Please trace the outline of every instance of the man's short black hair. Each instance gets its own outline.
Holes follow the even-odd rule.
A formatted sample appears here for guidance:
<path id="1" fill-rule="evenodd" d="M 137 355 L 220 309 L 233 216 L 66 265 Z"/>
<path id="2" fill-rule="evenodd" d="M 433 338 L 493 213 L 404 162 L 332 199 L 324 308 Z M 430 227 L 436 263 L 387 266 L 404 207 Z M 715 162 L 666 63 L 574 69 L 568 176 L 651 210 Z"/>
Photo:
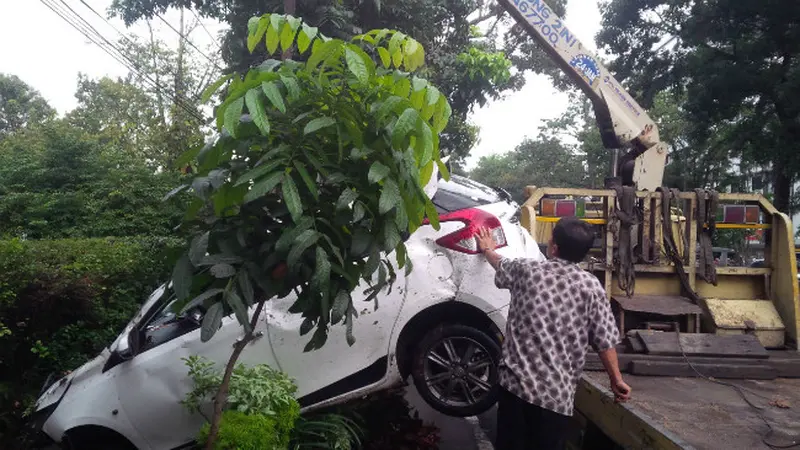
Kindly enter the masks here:
<path id="1" fill-rule="evenodd" d="M 554 229 L 553 234 L 554 241 L 558 248 L 558 257 L 574 263 L 579 263 L 586 257 L 592 246 L 594 239 L 594 234 L 591 225 L 575 217 L 564 217 L 558 221 Z"/>

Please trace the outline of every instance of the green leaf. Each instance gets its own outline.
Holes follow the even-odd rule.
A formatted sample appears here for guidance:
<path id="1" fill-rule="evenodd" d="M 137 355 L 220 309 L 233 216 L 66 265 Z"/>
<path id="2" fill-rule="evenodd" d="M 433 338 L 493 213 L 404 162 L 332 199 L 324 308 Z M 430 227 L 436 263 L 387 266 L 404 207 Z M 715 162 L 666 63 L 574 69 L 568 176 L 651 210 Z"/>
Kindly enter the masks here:
<path id="1" fill-rule="evenodd" d="M 244 104 L 244 98 L 240 97 L 229 104 L 224 112 L 224 126 L 230 134 L 231 136 L 235 138 L 238 125 L 240 121 Z"/>
<path id="2" fill-rule="evenodd" d="M 168 200 L 174 196 L 188 188 L 190 186 L 187 184 L 183 184 L 173 189 L 166 194 L 162 199 L 162 201 L 164 201 Z"/>
<path id="3" fill-rule="evenodd" d="M 218 79 L 212 83 L 204 89 L 201 95 L 201 103 L 205 103 L 209 101 L 212 95 L 226 82 L 231 79 L 234 75 L 233 73 L 222 76 Z"/>
<path id="4" fill-rule="evenodd" d="M 241 298 L 237 295 L 233 289 L 231 289 L 225 292 L 224 299 L 234 313 L 238 321 L 243 327 L 247 333 L 252 331 L 249 320 L 248 310 Z"/>
<path id="5" fill-rule="evenodd" d="M 322 62 L 327 60 L 331 56 L 335 54 L 341 47 L 343 45 L 341 41 L 337 40 L 330 40 L 312 48 L 312 53 L 306 64 L 306 68 L 311 70 L 315 69 Z"/>
<path id="6" fill-rule="evenodd" d="M 239 289 L 246 302 L 248 306 L 254 304 L 254 289 L 247 270 L 240 270 L 238 278 Z"/>
<path id="7" fill-rule="evenodd" d="M 439 216 L 434 204 L 428 199 L 425 203 L 425 212 L 433 228 L 438 231 L 440 229 Z"/>
<path id="8" fill-rule="evenodd" d="M 404 33 L 396 31 L 390 40 L 389 45 L 389 52 L 392 54 L 400 50 L 400 47 L 403 41 L 407 37 Z"/>
<path id="9" fill-rule="evenodd" d="M 402 240 L 396 228 L 393 223 L 386 223 L 383 229 L 383 251 L 387 252 L 391 252 Z"/>
<path id="10" fill-rule="evenodd" d="M 251 117 L 256 125 L 264 136 L 268 136 L 270 132 L 270 123 L 265 110 L 264 106 L 259 97 L 259 93 L 256 87 L 247 91 L 245 97 L 246 105 Z"/>
<path id="11" fill-rule="evenodd" d="M 444 102 L 444 109 L 442 113 L 435 118 L 434 123 L 434 131 L 438 134 L 442 132 L 446 127 L 450 117 L 452 113 L 452 110 L 448 102 Z"/>
<path id="12" fill-rule="evenodd" d="M 439 171 L 442 175 L 442 177 L 445 181 L 449 181 L 450 179 L 450 174 L 448 169 L 445 164 L 440 160 L 442 159 L 437 159 L 437 161 L 436 161 Z"/>
<path id="13" fill-rule="evenodd" d="M 284 174 L 283 172 L 276 172 L 265 177 L 261 180 L 255 183 L 247 193 L 244 198 L 244 203 L 248 203 L 258 199 L 270 192 L 282 181 Z"/>
<path id="14" fill-rule="evenodd" d="M 181 314 L 195 307 L 203 304 L 206 300 L 214 297 L 224 292 L 224 289 L 217 288 L 213 288 L 206 291 L 194 298 L 185 305 L 183 307 L 181 310 Z"/>
<path id="15" fill-rule="evenodd" d="M 214 265 L 210 269 L 210 274 L 216 278 L 229 278 L 233 276 L 236 272 L 235 268 L 231 265 L 226 263 L 222 263 Z"/>
<path id="16" fill-rule="evenodd" d="M 428 86 L 427 90 L 426 91 L 426 100 L 428 105 L 433 105 L 437 103 L 441 94 L 439 90 L 433 86 Z"/>
<path id="17" fill-rule="evenodd" d="M 392 62 L 391 60 L 391 56 L 389 52 L 386 48 L 382 47 L 378 47 L 378 49 L 377 50 L 381 61 L 383 65 L 386 69 L 390 68 Z"/>
<path id="18" fill-rule="evenodd" d="M 278 47 L 280 39 L 279 33 L 279 29 L 273 26 L 268 26 L 266 33 L 266 46 L 268 54 L 270 55 L 274 54 Z M 275 16 L 277 15 L 272 15 L 271 18 Z"/>
<path id="19" fill-rule="evenodd" d="M 304 320 L 301 324 L 300 329 L 300 335 L 303 336 L 310 332 L 313 329 L 314 325 L 313 320 L 307 317 Z"/>
<path id="20" fill-rule="evenodd" d="M 415 129 L 419 116 L 418 112 L 412 108 L 407 108 L 400 116 L 394 126 L 392 133 L 392 144 L 395 149 L 400 150 L 404 149 L 403 145 L 404 141 L 411 131 Z"/>
<path id="21" fill-rule="evenodd" d="M 404 204 L 402 202 L 397 205 L 395 211 L 395 223 L 398 230 L 405 230 L 408 228 L 409 220 L 408 216 L 406 212 Z"/>
<path id="22" fill-rule="evenodd" d="M 345 58 L 347 66 L 350 71 L 360 83 L 365 84 L 369 81 L 369 75 L 365 61 L 355 52 L 349 48 L 345 48 Z"/>
<path id="23" fill-rule="evenodd" d="M 330 320 L 331 324 L 336 324 L 340 322 L 344 316 L 347 310 L 350 305 L 351 298 L 349 294 L 344 290 L 340 290 L 336 296 L 332 307 Z"/>
<path id="24" fill-rule="evenodd" d="M 267 17 L 262 17 L 257 21 L 257 26 L 254 33 L 251 33 L 248 35 L 247 44 L 249 52 L 252 53 L 260 40 L 261 40 L 269 25 L 269 21 Z"/>
<path id="25" fill-rule="evenodd" d="M 283 198 L 294 222 L 298 222 L 302 215 L 303 211 L 303 206 L 295 183 L 290 174 L 284 177 L 282 184 L 282 190 Z"/>
<path id="26" fill-rule="evenodd" d="M 402 78 L 396 82 L 394 86 L 393 93 L 398 96 L 404 98 L 408 98 L 411 88 L 411 82 L 406 78 Z"/>
<path id="27" fill-rule="evenodd" d="M 192 264 L 196 266 L 200 265 L 202 261 L 205 257 L 207 252 L 210 232 L 206 231 L 206 232 L 196 237 L 192 240 L 189 252 L 189 258 Z"/>
<path id="28" fill-rule="evenodd" d="M 204 316 L 201 327 L 201 342 L 208 342 L 220 328 L 222 319 L 224 314 L 222 304 L 218 302 L 211 305 Z"/>
<path id="29" fill-rule="evenodd" d="M 355 201 L 358 196 L 356 192 L 350 189 L 344 189 L 337 201 L 336 208 L 338 210 L 349 208 L 350 204 Z"/>
<path id="30" fill-rule="evenodd" d="M 309 247 L 317 242 L 319 238 L 319 233 L 314 230 L 307 230 L 299 235 L 287 257 L 287 263 L 290 269 L 294 270 L 303 254 Z"/>
<path id="31" fill-rule="evenodd" d="M 235 255 L 225 254 L 216 254 L 212 255 L 209 255 L 204 258 L 201 264 L 203 266 L 211 266 L 222 263 L 234 264 L 242 262 L 241 257 Z"/>
<path id="32" fill-rule="evenodd" d="M 234 186 L 238 186 L 244 184 L 253 179 L 257 179 L 271 172 L 280 165 L 283 164 L 283 160 L 273 160 L 268 163 L 260 165 L 250 170 L 238 178 L 234 185 Z"/>
<path id="33" fill-rule="evenodd" d="M 283 101 L 281 93 L 277 85 L 273 82 L 268 82 L 264 81 L 261 86 L 263 91 L 265 95 L 270 101 L 274 107 L 282 113 L 286 113 L 286 107 Z"/>
<path id="34" fill-rule="evenodd" d="M 191 290 L 193 273 L 193 269 L 188 254 L 184 254 L 177 262 L 173 270 L 172 277 L 173 289 L 178 299 L 181 300 L 188 298 Z"/>
<path id="35" fill-rule="evenodd" d="M 378 108 L 377 115 L 378 120 L 382 120 L 388 113 L 392 111 L 400 104 L 406 100 L 399 96 L 391 96 L 381 103 L 380 107 Z"/>
<path id="36" fill-rule="evenodd" d="M 395 181 L 391 179 L 387 179 L 383 186 L 379 200 L 379 214 L 385 214 L 403 201 L 398 186 Z"/>
<path id="37" fill-rule="evenodd" d="M 316 118 L 307 123 L 304 129 L 304 134 L 307 135 L 311 133 L 315 132 L 323 128 L 331 126 L 335 124 L 336 120 L 330 117 L 325 116 L 325 117 Z"/>
<path id="38" fill-rule="evenodd" d="M 320 246 L 316 246 L 316 262 L 314 274 L 311 281 L 311 287 L 313 292 L 327 296 L 330 283 L 330 276 L 331 266 L 327 252 Z M 327 311 L 323 311 L 323 314 L 327 314 Z M 323 320 L 323 323 L 327 323 L 327 320 Z"/>
<path id="39" fill-rule="evenodd" d="M 428 84 L 427 80 L 415 76 L 412 80 L 412 88 L 413 92 L 416 92 L 424 90 Z"/>
<path id="40" fill-rule="evenodd" d="M 405 68 L 407 71 L 411 71 L 415 70 L 418 66 L 417 61 L 415 58 L 417 52 L 420 46 L 416 40 L 409 38 L 405 42 L 403 49 L 405 64 Z"/>
<path id="41" fill-rule="evenodd" d="M 400 69 L 403 59 L 403 54 L 401 50 L 396 50 L 396 51 L 392 53 L 392 61 L 395 67 L 395 68 Z"/>
<path id="42" fill-rule="evenodd" d="M 426 164 L 422 168 L 420 171 L 420 186 L 426 186 L 431 179 L 433 172 L 434 164 L 433 159 Z"/>
<path id="43" fill-rule="evenodd" d="M 315 332 L 312 338 L 306 345 L 303 351 L 308 352 L 322 348 L 327 340 L 327 331 L 325 326 L 319 326 Z"/>
<path id="44" fill-rule="evenodd" d="M 318 191 L 316 182 L 312 178 L 305 166 L 305 165 L 298 161 L 294 161 L 294 165 L 313 197 L 317 200 L 319 199 Z"/>
<path id="45" fill-rule="evenodd" d="M 365 229 L 360 227 L 355 230 L 352 236 L 351 247 L 350 251 L 356 258 L 360 257 L 366 253 L 369 249 L 373 241 L 373 236 Z"/>
<path id="46" fill-rule="evenodd" d="M 280 78 L 287 90 L 289 102 L 297 101 L 300 97 L 301 93 L 299 85 L 296 79 L 292 77 L 281 74 Z"/>
<path id="47" fill-rule="evenodd" d="M 396 256 L 396 260 L 399 268 L 403 268 L 405 265 L 407 254 L 407 250 L 404 243 L 401 242 L 395 249 Z"/>
<path id="48" fill-rule="evenodd" d="M 298 36 L 297 40 L 298 48 L 301 54 L 305 52 L 308 48 L 311 42 L 316 36 L 318 32 L 318 28 L 309 26 L 303 22 L 302 29 Z"/>
<path id="49" fill-rule="evenodd" d="M 364 270 L 363 272 L 364 278 L 368 280 L 371 279 L 372 275 L 377 269 L 378 264 L 380 260 L 380 255 L 378 247 L 374 247 L 368 259 L 364 266 Z"/>
<path id="50" fill-rule="evenodd" d="M 283 26 L 280 35 L 280 43 L 281 47 L 284 51 L 288 50 L 292 46 L 294 39 L 295 34 L 290 23 L 286 22 Z"/>
<path id="51" fill-rule="evenodd" d="M 359 202 L 354 203 L 353 212 L 354 210 L 353 218 L 353 222 L 359 222 L 365 215 L 365 209 L 363 205 Z"/>
<path id="52" fill-rule="evenodd" d="M 416 156 L 418 167 L 425 167 L 432 159 L 434 150 L 433 133 L 427 122 L 422 120 L 418 122 L 418 139 L 417 143 L 421 150 Z M 424 186 L 426 184 L 420 183 Z"/>
<path id="53" fill-rule="evenodd" d="M 284 252 L 290 249 L 297 237 L 302 233 L 310 228 L 313 224 L 313 219 L 304 215 L 293 227 L 286 229 L 276 243 L 275 250 L 279 252 Z"/>
<path id="54" fill-rule="evenodd" d="M 371 166 L 368 175 L 368 179 L 370 183 L 379 183 L 390 173 L 390 169 L 379 161 L 375 161 Z"/>

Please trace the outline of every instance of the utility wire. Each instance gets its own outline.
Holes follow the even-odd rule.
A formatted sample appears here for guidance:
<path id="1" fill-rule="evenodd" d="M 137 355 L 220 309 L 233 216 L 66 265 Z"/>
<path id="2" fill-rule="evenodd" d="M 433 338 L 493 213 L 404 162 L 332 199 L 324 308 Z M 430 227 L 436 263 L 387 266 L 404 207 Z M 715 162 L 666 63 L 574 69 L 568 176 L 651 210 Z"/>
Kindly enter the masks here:
<path id="1" fill-rule="evenodd" d="M 84 0 L 79 0 L 82 4 L 98 17 L 104 21 L 122 37 L 127 42 L 132 46 L 138 45 L 133 41 L 124 33 L 117 28 L 104 16 L 96 10 Z M 172 97 L 169 93 L 164 93 L 173 100 L 176 104 L 180 103 L 176 99 L 179 95 L 176 91 Z M 188 103 L 188 99 L 184 98 L 181 99 L 184 104 L 183 106 L 179 105 L 185 110 L 187 103 L 191 109 L 191 103 Z M 138 68 L 133 72 L 140 77 L 145 77 L 140 68 Z M 158 83 L 148 76 L 149 81 L 157 85 L 157 89 L 159 88 L 164 89 Z M 206 121 L 202 118 L 193 113 L 193 115 L 203 123 Z M 128 60 L 135 64 L 136 64 L 134 60 L 128 56 Z M 75 13 L 79 17 L 85 22 L 86 22 L 79 14 Z M 122 51 L 115 47 L 118 52 L 122 53 Z M 63 3 L 64 3 L 64 0 L 59 0 Z M 95 30 L 98 35 L 99 33 Z"/>
<path id="2" fill-rule="evenodd" d="M 169 98 L 178 106 L 185 110 L 191 117 L 195 119 L 201 124 L 205 124 L 205 119 L 185 103 L 178 97 L 172 94 L 153 80 L 148 75 L 141 73 L 135 62 L 131 57 L 123 52 L 99 32 L 80 15 L 71 8 L 64 0 L 60 0 L 63 5 L 72 13 L 72 15 L 63 8 L 51 0 L 41 0 L 41 2 L 88 39 L 108 54 L 118 62 L 130 70 L 134 74 L 149 82 L 150 86 L 161 92 Z M 105 42 L 105 46 L 101 41 Z"/>
<path id="3" fill-rule="evenodd" d="M 183 40 L 187 43 L 216 67 L 221 71 L 223 70 L 213 59 L 208 56 L 202 51 L 190 40 L 182 32 L 178 30 L 171 24 L 159 14 L 154 14 L 163 22 Z"/>
<path id="4" fill-rule="evenodd" d="M 189 9 L 189 10 L 193 16 L 198 22 L 203 29 L 204 29 L 206 33 L 217 48 L 218 50 L 222 50 L 218 42 L 218 37 L 215 37 L 208 29 L 194 10 Z"/>

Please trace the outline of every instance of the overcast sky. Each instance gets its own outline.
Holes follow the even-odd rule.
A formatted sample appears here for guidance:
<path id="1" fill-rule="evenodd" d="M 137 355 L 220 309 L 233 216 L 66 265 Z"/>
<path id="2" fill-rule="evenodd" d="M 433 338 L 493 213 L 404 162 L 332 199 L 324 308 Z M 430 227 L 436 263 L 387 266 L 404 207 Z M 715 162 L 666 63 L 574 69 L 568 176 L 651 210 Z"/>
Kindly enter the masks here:
<path id="1" fill-rule="evenodd" d="M 74 94 L 78 72 L 94 77 L 111 76 L 125 76 L 127 69 L 65 22 L 39 0 L 3 0 L 0 12 L 0 72 L 16 75 L 35 88 L 62 114 L 76 106 Z M 481 129 L 479 143 L 472 151 L 471 166 L 482 156 L 510 151 L 526 136 L 535 136 L 543 120 L 558 116 L 566 109 L 568 100 L 566 94 L 558 93 L 544 76 L 527 75 L 527 84 L 521 91 L 509 94 L 502 100 L 490 103 L 474 112 L 472 119 Z M 595 50 L 594 36 L 600 29 L 600 17 L 596 0 L 569 0 L 565 23 L 587 48 Z M 119 36 L 116 31 L 77 0 L 63 0 L 107 38 L 116 40 Z M 159 38 L 171 45 L 176 46 L 180 37 L 157 19 L 153 23 Z M 211 44 L 211 39 L 203 28 L 198 27 L 188 38 L 199 47 L 204 48 Z M 103 15 L 112 0 L 84 0 Z M 204 24 L 213 35 L 223 28 L 221 24 L 205 19 Z M 148 31 L 144 25 L 135 25 L 130 31 L 146 37 Z M 178 12 L 172 11 L 164 17 L 172 24 L 178 24 Z M 110 21 L 118 30 L 125 31 L 124 25 L 116 18 Z"/>

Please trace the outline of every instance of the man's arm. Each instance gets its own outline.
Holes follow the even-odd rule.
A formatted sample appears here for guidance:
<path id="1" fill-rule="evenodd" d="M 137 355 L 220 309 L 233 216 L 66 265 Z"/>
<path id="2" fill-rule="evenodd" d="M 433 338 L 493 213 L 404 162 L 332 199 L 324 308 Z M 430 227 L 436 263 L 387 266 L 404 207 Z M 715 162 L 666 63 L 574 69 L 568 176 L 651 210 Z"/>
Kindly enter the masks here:
<path id="1" fill-rule="evenodd" d="M 597 352 L 609 377 L 611 388 L 615 396 L 615 400 L 618 402 L 626 402 L 630 397 L 631 389 L 623 380 L 619 367 L 617 353 L 615 348 L 611 346 L 608 350 Z"/>
<path id="2" fill-rule="evenodd" d="M 631 389 L 623 380 L 619 367 L 617 354 L 615 346 L 619 340 L 619 332 L 608 301 L 603 290 L 598 284 L 598 289 L 593 299 L 592 312 L 590 319 L 590 343 L 597 352 L 609 377 L 611 388 L 615 396 L 615 402 L 625 402 L 630 398 Z"/>

